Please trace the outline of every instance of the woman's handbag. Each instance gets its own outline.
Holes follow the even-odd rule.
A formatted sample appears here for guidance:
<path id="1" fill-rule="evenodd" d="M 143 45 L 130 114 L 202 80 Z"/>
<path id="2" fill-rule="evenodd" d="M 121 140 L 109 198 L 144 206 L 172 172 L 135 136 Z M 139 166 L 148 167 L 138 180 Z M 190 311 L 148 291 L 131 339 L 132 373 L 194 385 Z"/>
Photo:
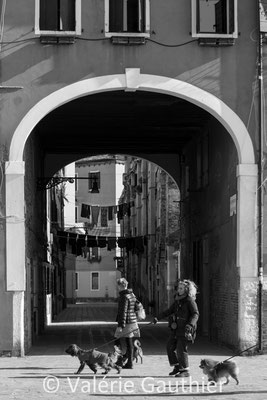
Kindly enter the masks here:
<path id="1" fill-rule="evenodd" d="M 144 308 L 141 302 L 137 300 L 135 304 L 135 310 L 138 322 L 139 321 L 141 321 L 146 319 L 146 313 Z"/>

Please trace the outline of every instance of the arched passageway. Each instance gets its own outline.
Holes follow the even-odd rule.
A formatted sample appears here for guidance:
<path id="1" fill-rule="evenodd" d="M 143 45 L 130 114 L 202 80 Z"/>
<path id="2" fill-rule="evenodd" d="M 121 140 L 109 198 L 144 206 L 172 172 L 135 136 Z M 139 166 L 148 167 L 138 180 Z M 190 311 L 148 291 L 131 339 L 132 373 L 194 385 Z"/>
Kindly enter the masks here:
<path id="1" fill-rule="evenodd" d="M 229 238 L 229 230 L 234 234 L 234 244 L 231 259 L 227 261 L 227 269 L 223 270 L 224 258 L 220 256 L 217 268 L 222 276 L 231 270 L 236 282 L 240 282 L 239 291 L 233 287 L 238 332 L 232 343 L 228 331 L 223 339 L 231 345 L 242 346 L 254 339 L 248 331 L 243 318 L 244 305 L 239 299 L 246 291 L 248 278 L 256 282 L 255 247 L 255 191 L 257 175 L 252 144 L 247 130 L 236 114 L 217 98 L 189 84 L 168 78 L 140 74 L 139 70 L 129 69 L 125 74 L 91 79 L 71 85 L 52 94 L 36 105 L 24 118 L 14 134 L 10 149 L 10 159 L 7 163 L 6 176 L 7 215 L 16 215 L 19 219 L 24 209 L 24 159 L 26 168 L 27 182 L 33 183 L 39 177 L 50 176 L 66 164 L 85 155 L 99 154 L 105 152 L 131 154 L 154 162 L 171 174 L 179 185 L 186 201 L 184 212 L 189 218 L 185 227 L 185 263 L 190 254 L 189 243 L 194 238 L 194 258 L 199 254 L 197 237 L 201 237 L 201 246 L 205 246 L 205 235 L 211 238 L 214 259 L 222 249 L 225 254 Z M 23 221 L 16 228 L 7 222 L 7 243 L 11 243 L 20 238 L 18 252 L 14 254 L 13 249 L 7 244 L 7 289 L 14 292 L 14 304 L 20 323 L 15 327 L 18 346 L 22 347 L 24 326 L 22 315 L 23 303 L 23 292 L 25 288 L 24 272 L 25 242 Z M 207 149 L 211 157 L 209 165 L 213 182 L 207 182 L 210 190 L 203 183 L 205 172 L 204 163 L 205 139 L 207 135 L 211 140 Z M 213 225 L 204 225 L 202 232 L 195 228 L 204 220 L 196 216 L 205 209 L 206 201 L 215 211 L 210 215 L 207 211 L 201 216 L 213 218 Z M 26 203 L 34 202 L 26 183 Z M 227 214 L 234 219 L 221 220 L 220 216 Z M 34 167 L 31 160 L 32 151 L 36 154 Z M 187 214 L 189 202 L 195 209 Z M 200 199 L 195 198 L 200 193 L 207 193 Z M 230 325 L 231 319 L 226 313 L 225 317 Z M 256 332 L 256 321 L 252 330 Z M 223 246 L 218 250 L 219 242 Z M 193 175 L 189 177 L 190 168 Z M 222 284 L 217 280 L 216 285 Z M 228 191 L 224 197 L 226 187 Z M 195 274 L 202 273 L 196 270 Z"/>

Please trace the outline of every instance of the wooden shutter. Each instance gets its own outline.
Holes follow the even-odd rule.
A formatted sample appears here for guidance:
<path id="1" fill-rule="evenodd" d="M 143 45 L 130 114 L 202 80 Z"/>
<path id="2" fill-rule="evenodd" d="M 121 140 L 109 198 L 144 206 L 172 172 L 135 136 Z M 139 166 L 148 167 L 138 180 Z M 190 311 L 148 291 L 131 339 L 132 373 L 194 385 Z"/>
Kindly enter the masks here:
<path id="1" fill-rule="evenodd" d="M 112 32 L 122 32 L 123 30 L 123 0 L 109 0 L 109 31 Z"/>
<path id="2" fill-rule="evenodd" d="M 139 30 L 139 0 L 128 0 L 127 3 L 127 31 L 130 32 L 138 32 Z"/>
<path id="3" fill-rule="evenodd" d="M 58 1 L 56 0 L 40 0 L 40 30 L 58 30 Z"/>
<path id="4" fill-rule="evenodd" d="M 229 32 L 227 33 L 232 34 L 235 30 L 235 0 L 229 0 Z"/>
<path id="5" fill-rule="evenodd" d="M 60 23 L 59 30 L 68 31 L 75 31 L 75 0 L 60 0 Z"/>
<path id="6" fill-rule="evenodd" d="M 226 11 L 227 7 L 226 6 L 226 1 L 228 0 L 220 0 L 219 2 L 215 4 L 215 29 L 216 33 L 227 33 L 227 15 Z"/>

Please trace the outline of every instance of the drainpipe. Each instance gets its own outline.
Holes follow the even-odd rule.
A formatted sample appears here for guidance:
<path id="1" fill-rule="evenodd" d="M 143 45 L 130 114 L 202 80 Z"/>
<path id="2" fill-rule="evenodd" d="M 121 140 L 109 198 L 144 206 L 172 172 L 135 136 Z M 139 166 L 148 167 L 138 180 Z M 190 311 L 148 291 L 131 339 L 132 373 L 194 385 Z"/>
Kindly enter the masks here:
<path id="1" fill-rule="evenodd" d="M 258 59 L 258 75 L 259 97 L 259 145 L 258 168 L 258 272 L 259 294 L 259 351 L 262 352 L 263 350 L 263 199 L 263 169 L 264 165 L 263 144 L 264 125 L 263 92 L 263 74 L 262 51 L 263 39 L 264 33 L 261 32 L 260 14 L 262 5 L 260 0 L 259 2 L 259 36 Z"/>

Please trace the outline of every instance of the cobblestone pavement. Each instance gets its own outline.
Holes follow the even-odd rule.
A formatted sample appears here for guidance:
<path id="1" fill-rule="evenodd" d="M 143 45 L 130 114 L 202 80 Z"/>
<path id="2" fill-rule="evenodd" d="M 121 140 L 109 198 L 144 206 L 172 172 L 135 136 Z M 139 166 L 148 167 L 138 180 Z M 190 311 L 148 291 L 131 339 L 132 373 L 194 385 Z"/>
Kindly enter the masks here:
<path id="1" fill-rule="evenodd" d="M 143 364 L 136 363 L 133 370 L 122 370 L 120 376 L 115 371 L 105 376 L 101 375 L 101 370 L 96 376 L 86 367 L 79 376 L 73 374 L 79 366 L 78 360 L 67 355 L 64 351 L 69 344 L 75 343 L 84 348 L 98 347 L 102 351 L 110 351 L 113 343 L 107 343 L 112 340 L 115 327 L 114 321 L 116 313 L 116 306 L 112 304 L 92 304 L 69 307 L 58 316 L 57 321 L 48 327 L 44 335 L 40 336 L 28 354 L 21 358 L 0 358 L 0 399 L 52 399 L 87 399 L 91 398 L 102 399 L 165 399 L 179 395 L 179 399 L 230 399 L 255 400 L 267 398 L 267 355 L 235 357 L 240 369 L 240 384 L 236 386 L 235 381 L 231 379 L 228 385 L 212 387 L 207 385 L 207 379 L 202 373 L 198 366 L 201 358 L 209 357 L 221 361 L 233 355 L 230 350 L 210 344 L 207 339 L 199 337 L 189 351 L 190 355 L 191 377 L 182 379 L 167 376 L 171 370 L 168 363 L 165 347 L 168 334 L 168 329 L 166 323 L 160 323 L 156 325 L 149 324 L 149 317 L 147 322 L 140 323 L 142 345 L 144 352 Z"/>

